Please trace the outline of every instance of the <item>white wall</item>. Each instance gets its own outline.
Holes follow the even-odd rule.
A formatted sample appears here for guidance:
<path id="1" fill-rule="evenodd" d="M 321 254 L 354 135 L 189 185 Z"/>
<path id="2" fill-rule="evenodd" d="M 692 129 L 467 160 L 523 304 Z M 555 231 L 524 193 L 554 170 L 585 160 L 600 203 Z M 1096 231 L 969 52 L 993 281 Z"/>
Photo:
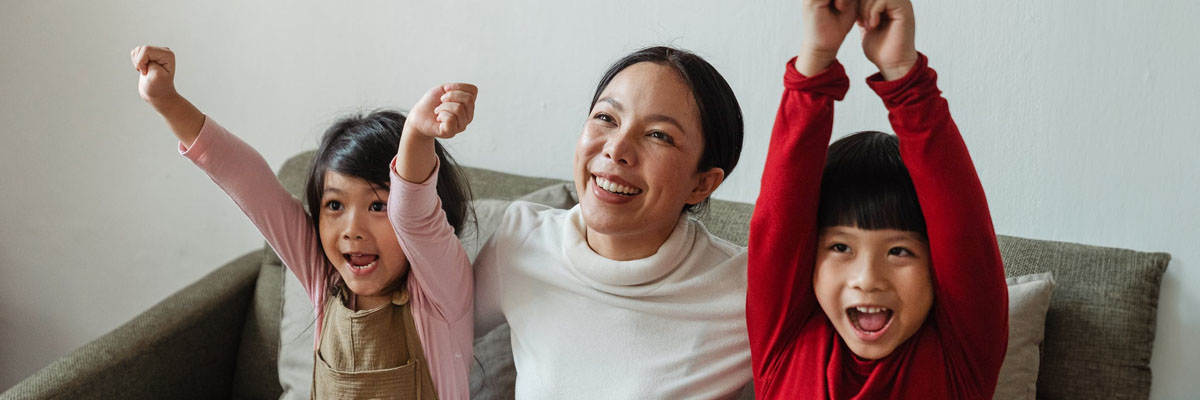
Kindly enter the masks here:
<path id="1" fill-rule="evenodd" d="M 467 2 L 364 1 L 342 2 L 111 2 L 0 0 L 0 330 L 0 389 L 11 386 L 44 365 L 108 331 L 235 256 L 260 247 L 262 239 L 226 197 L 174 149 L 174 139 L 154 112 L 140 101 L 127 51 L 142 43 L 169 45 L 179 53 L 178 88 L 204 111 L 257 147 L 274 167 L 301 150 L 315 146 L 318 134 L 338 115 L 363 108 L 410 105 L 428 87 L 447 80 L 473 81 L 481 87 L 476 123 L 450 146 L 463 163 L 525 174 L 568 178 L 573 149 L 595 82 L 609 62 L 643 45 L 667 43 L 698 51 L 721 70 L 737 92 L 746 116 L 748 134 L 741 164 L 716 197 L 745 201 L 755 199 L 771 123 L 780 94 L 783 66 L 799 44 L 799 1 L 772 0 L 748 4 L 710 0 L 653 3 L 619 0 L 576 5 L 553 1 Z M 1200 334 L 1200 258 L 1199 163 L 1193 157 L 1200 145 L 1197 25 L 1200 3 L 1180 0 L 1153 3 L 1101 0 L 1083 6 L 1061 2 L 969 2 L 930 0 L 917 2 L 919 49 L 929 54 L 975 159 L 1000 233 L 1172 253 L 1174 257 L 1163 284 L 1154 357 L 1154 399 L 1185 398 L 1200 392 L 1194 372 L 1200 365 L 1200 347 L 1189 343 Z M 873 71 L 852 42 L 841 56 L 855 82 L 846 101 L 840 104 L 836 132 L 888 128 L 881 103 L 860 80 Z"/>

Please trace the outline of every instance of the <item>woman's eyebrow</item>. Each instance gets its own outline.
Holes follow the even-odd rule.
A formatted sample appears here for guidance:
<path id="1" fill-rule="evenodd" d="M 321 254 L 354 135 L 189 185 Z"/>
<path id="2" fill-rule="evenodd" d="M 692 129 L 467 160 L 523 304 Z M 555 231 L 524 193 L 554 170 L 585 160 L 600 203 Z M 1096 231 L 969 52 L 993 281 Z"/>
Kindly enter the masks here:
<path id="1" fill-rule="evenodd" d="M 602 102 L 610 104 L 612 107 L 618 111 L 624 111 L 623 105 L 617 100 L 610 97 L 605 97 L 598 100 L 597 103 Z"/>
<path id="2" fill-rule="evenodd" d="M 681 131 L 687 132 L 678 121 L 672 117 L 666 115 L 660 114 L 653 114 L 646 117 L 647 121 L 652 122 L 665 122 L 673 125 Z"/>

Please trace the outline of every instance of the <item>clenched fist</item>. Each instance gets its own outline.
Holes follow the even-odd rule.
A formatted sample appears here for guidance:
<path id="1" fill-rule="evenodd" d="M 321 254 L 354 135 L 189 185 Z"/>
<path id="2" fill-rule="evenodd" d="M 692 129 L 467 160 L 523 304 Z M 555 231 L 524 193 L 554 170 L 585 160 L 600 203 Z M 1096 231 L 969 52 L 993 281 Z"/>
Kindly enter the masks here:
<path id="1" fill-rule="evenodd" d="M 153 105 L 166 101 L 172 100 L 178 96 L 173 82 L 176 66 L 174 53 L 167 47 L 146 46 L 142 45 L 132 50 L 130 54 L 134 68 L 140 73 L 139 82 L 139 93 L 142 99 Z"/>
<path id="2" fill-rule="evenodd" d="M 135 47 L 130 53 L 133 66 L 139 73 L 139 93 L 142 99 L 152 106 L 158 113 L 162 115 L 173 132 L 184 145 L 190 147 L 199 133 L 205 119 L 205 115 L 179 94 L 174 87 L 174 79 L 176 68 L 175 55 L 168 47 L 143 46 Z"/>
<path id="3" fill-rule="evenodd" d="M 406 129 L 426 136 L 446 139 L 451 138 L 464 131 L 466 127 L 473 119 L 475 101 L 478 91 L 476 86 L 465 83 L 448 83 L 433 88 L 426 93 L 414 106 L 407 117 L 405 125 Z"/>

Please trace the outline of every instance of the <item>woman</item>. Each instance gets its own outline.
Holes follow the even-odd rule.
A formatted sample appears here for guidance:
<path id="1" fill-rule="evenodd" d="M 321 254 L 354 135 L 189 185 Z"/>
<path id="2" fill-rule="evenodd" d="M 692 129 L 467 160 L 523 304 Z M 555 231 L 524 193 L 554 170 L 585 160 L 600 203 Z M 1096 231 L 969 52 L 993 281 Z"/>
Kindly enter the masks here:
<path id="1" fill-rule="evenodd" d="M 714 236 L 686 214 L 698 210 L 735 167 L 741 150 L 743 127 L 741 113 L 731 88 L 712 66 L 694 54 L 664 46 L 640 50 L 616 62 L 601 79 L 576 150 L 574 179 L 581 203 L 568 211 L 514 201 L 476 261 L 476 333 L 480 336 L 506 321 L 510 324 L 517 379 L 517 398 L 718 398 L 735 396 L 750 379 L 748 343 L 745 330 L 746 250 Z"/>

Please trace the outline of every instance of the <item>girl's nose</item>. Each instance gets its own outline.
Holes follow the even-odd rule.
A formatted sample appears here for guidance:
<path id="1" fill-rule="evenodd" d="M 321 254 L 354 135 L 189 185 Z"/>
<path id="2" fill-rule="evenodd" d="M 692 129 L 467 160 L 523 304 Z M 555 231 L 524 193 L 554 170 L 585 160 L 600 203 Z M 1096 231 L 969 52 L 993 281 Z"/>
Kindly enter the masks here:
<path id="1" fill-rule="evenodd" d="M 855 262 L 854 269 L 850 278 L 850 283 L 853 288 L 867 292 L 873 292 L 885 290 L 887 286 L 883 268 L 887 268 L 881 261 L 871 257 L 864 257 Z"/>
<path id="2" fill-rule="evenodd" d="M 343 238 L 350 240 L 362 240 L 365 236 L 365 219 L 357 213 L 351 212 L 344 230 L 343 231 Z"/>

